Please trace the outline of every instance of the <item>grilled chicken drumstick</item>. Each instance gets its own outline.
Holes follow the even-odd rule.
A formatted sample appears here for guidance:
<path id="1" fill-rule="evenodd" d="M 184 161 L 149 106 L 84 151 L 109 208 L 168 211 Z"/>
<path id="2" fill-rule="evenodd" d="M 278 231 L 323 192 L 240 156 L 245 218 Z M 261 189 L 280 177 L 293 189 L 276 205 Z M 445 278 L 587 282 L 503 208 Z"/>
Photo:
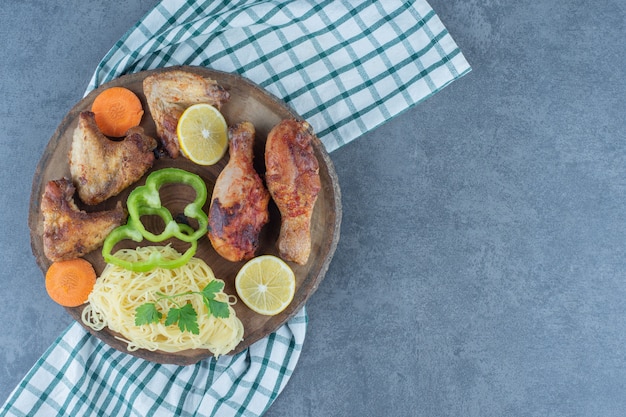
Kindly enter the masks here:
<path id="1" fill-rule="evenodd" d="M 177 158 L 180 150 L 176 131 L 179 118 L 185 110 L 193 104 L 208 103 L 220 110 L 222 104 L 229 99 L 229 93 L 215 81 L 187 71 L 179 70 L 153 74 L 145 78 L 143 82 L 143 87 L 148 105 L 156 126 L 157 134 L 168 154 L 173 158 Z"/>
<path id="2" fill-rule="evenodd" d="M 314 153 L 312 145 L 313 133 L 310 126 L 307 122 L 294 120 L 283 120 L 271 130 L 268 136 L 265 149 L 266 179 L 268 189 L 281 214 L 281 228 L 277 244 L 280 256 L 284 259 L 303 264 L 307 262 L 311 249 L 311 221 L 313 210 L 321 185 L 319 174 L 319 165 Z"/>
<path id="3" fill-rule="evenodd" d="M 88 111 L 80 112 L 77 128 L 74 132 L 69 158 L 71 176 L 80 198 L 85 204 L 95 205 L 117 194 L 141 178 L 152 165 L 155 159 L 153 151 L 157 144 L 155 139 L 144 134 L 141 127 L 130 128 L 125 139 L 118 141 L 111 140 L 100 132 L 96 124 L 94 113 Z"/>
<path id="4" fill-rule="evenodd" d="M 214 248 L 222 257 L 232 262 L 251 259 L 258 248 L 260 231 L 269 219 L 268 209 L 269 195 L 253 166 L 253 148 L 255 136 L 255 128 L 250 122 L 243 122 L 229 128 L 229 161 L 218 177 L 214 186 L 209 213 L 209 229 L 208 236 Z"/>
<path id="5" fill-rule="evenodd" d="M 50 181 L 46 184 L 41 203 L 41 211 L 43 215 L 43 235 L 44 253 L 49 260 L 54 261 L 66 260 L 81 257 L 98 248 L 110 232 L 125 221 L 126 215 L 120 203 L 112 210 L 89 213 L 79 210 L 73 199 L 75 188 L 69 179 L 64 178 L 57 180 Z"/>

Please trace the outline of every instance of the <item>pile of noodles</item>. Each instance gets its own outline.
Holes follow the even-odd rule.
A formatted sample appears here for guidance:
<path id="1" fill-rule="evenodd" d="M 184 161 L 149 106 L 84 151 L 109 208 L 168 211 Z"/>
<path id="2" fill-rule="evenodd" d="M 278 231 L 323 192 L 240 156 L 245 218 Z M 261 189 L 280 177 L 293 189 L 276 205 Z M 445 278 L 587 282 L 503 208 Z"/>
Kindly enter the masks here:
<path id="1" fill-rule="evenodd" d="M 189 349 L 207 349 L 216 356 L 228 353 L 242 340 L 244 329 L 232 306 L 236 299 L 222 292 L 216 294 L 216 300 L 229 303 L 229 318 L 217 318 L 208 314 L 201 295 L 193 294 L 176 297 L 174 301 L 166 299 L 157 301 L 159 293 L 171 295 L 194 291 L 200 291 L 210 282 L 216 279 L 210 267 L 202 259 L 192 258 L 186 265 L 173 269 L 156 268 L 149 272 L 141 273 L 133 272 L 118 266 L 108 264 L 97 281 L 82 315 L 82 321 L 97 332 L 106 327 L 122 335 L 129 351 L 140 349 L 157 350 L 168 352 L 178 352 Z M 177 325 L 164 326 L 166 312 L 173 308 L 181 306 L 187 303 L 191 303 L 198 315 L 199 335 L 186 331 L 181 331 Z M 181 256 L 172 246 L 151 246 L 142 248 L 120 250 L 115 256 L 132 261 L 148 259 L 153 252 L 158 251 L 166 258 Z M 159 323 L 135 325 L 136 308 L 143 304 L 155 302 L 163 317 Z"/>

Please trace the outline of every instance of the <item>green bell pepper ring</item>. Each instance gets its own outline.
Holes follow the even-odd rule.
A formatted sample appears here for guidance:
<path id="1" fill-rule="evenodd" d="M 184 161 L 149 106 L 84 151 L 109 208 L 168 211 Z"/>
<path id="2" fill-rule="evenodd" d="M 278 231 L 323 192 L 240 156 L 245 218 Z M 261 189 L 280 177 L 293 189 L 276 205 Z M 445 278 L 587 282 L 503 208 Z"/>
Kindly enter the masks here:
<path id="1" fill-rule="evenodd" d="M 205 183 L 198 175 L 176 168 L 165 168 L 154 172 L 147 177 L 145 185 L 135 188 L 130 194 L 127 201 L 127 207 L 129 214 L 129 218 L 136 220 L 135 226 L 148 241 L 159 242 L 169 238 L 174 237 L 186 242 L 194 242 L 207 233 L 208 215 L 202 210 L 207 198 L 207 191 Z M 173 220 L 171 214 L 162 212 L 162 208 L 159 191 L 162 186 L 170 183 L 179 183 L 187 185 L 193 188 L 196 194 L 194 201 L 188 204 L 183 211 L 184 215 L 198 222 L 198 228 L 190 234 L 180 231 L 180 224 Z M 160 234 L 156 235 L 146 230 L 140 220 L 141 215 L 146 214 L 147 209 L 157 210 L 156 214 L 160 215 L 165 222 L 165 228 Z"/>
<path id="2" fill-rule="evenodd" d="M 176 168 L 164 168 L 150 174 L 146 180 L 145 185 L 135 188 L 129 195 L 127 202 L 127 208 L 129 215 L 127 224 L 118 227 L 111 232 L 104 241 L 102 252 L 105 262 L 113 264 L 135 272 L 146 272 L 158 267 L 169 269 L 177 268 L 187 263 L 197 250 L 197 240 L 206 233 L 208 224 L 208 215 L 202 210 L 207 198 L 207 191 L 205 183 L 198 175 Z M 112 254 L 114 246 L 122 240 L 132 240 L 139 243 L 145 239 L 151 242 L 161 242 L 171 238 L 176 238 L 190 244 L 190 248 L 179 257 L 175 259 L 165 259 L 160 253 L 154 252 L 147 261 L 127 261 Z M 196 194 L 194 201 L 186 206 L 183 213 L 189 218 L 195 219 L 198 223 L 198 228 L 194 230 L 191 226 L 175 221 L 170 211 L 161 205 L 159 191 L 162 186 L 169 183 L 181 183 L 192 187 Z M 164 230 L 158 234 L 147 231 L 140 219 L 145 215 L 158 215 L 165 224 Z"/>
<path id="3" fill-rule="evenodd" d="M 127 224 L 116 228 L 106 237 L 103 247 L 102 252 L 105 262 L 121 267 L 134 272 L 147 272 L 152 270 L 157 267 L 168 269 L 173 269 L 185 265 L 197 251 L 197 241 L 190 242 L 190 248 L 185 251 L 181 256 L 174 259 L 170 259 L 164 258 L 162 254 L 158 252 L 153 252 L 148 259 L 141 261 L 129 261 L 121 258 L 111 253 L 114 247 L 118 242 L 128 239 L 138 242 L 143 241 L 143 237 L 139 231 L 135 229 L 133 224 Z M 179 225 L 182 231 L 190 234 L 194 232 L 193 228 L 183 224 Z"/>

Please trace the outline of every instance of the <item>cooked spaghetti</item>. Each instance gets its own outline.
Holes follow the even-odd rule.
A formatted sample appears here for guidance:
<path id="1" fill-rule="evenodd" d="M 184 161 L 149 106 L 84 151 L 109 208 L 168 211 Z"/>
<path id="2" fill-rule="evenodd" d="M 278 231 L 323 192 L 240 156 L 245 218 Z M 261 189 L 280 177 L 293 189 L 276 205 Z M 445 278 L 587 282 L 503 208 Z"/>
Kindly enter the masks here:
<path id="1" fill-rule="evenodd" d="M 157 293 L 169 295 L 200 291 L 210 282 L 216 279 L 210 267 L 202 259 L 192 258 L 187 264 L 175 269 L 156 268 L 149 272 L 141 273 L 133 272 L 111 264 L 106 266 L 88 299 L 89 304 L 83 310 L 82 321 L 97 332 L 106 327 L 123 336 L 118 338 L 126 343 L 129 351 L 141 349 L 177 352 L 188 349 L 207 349 L 216 356 L 228 353 L 242 340 L 244 329 L 232 306 L 237 299 L 222 292 L 216 293 L 216 300 L 228 303 L 229 318 L 219 318 L 209 315 L 201 297 L 196 294 L 186 294 L 175 299 L 160 299 Z M 181 331 L 177 325 L 165 325 L 165 316 L 157 323 L 136 326 L 135 321 L 136 308 L 146 303 L 155 303 L 159 311 L 165 312 L 172 308 L 189 303 L 196 310 L 199 330 L 199 335 L 186 331 Z M 170 246 L 150 246 L 136 249 L 122 249 L 115 255 L 126 260 L 136 261 L 148 259 L 153 252 L 158 252 L 166 259 L 181 255 Z"/>

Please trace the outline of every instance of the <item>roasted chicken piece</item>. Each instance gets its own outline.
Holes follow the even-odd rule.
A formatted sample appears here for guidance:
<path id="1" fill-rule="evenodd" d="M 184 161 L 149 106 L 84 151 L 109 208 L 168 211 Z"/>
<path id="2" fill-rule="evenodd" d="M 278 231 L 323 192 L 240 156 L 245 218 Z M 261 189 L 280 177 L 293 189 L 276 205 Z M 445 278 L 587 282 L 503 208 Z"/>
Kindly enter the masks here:
<path id="1" fill-rule="evenodd" d="M 243 122 L 229 128 L 229 161 L 218 177 L 214 187 L 209 212 L 209 227 L 208 236 L 214 248 L 222 257 L 233 262 L 250 259 L 254 256 L 259 244 L 259 235 L 262 228 L 269 220 L 268 205 L 270 196 L 263 183 L 253 166 L 253 148 L 255 137 L 255 128 L 250 122 Z"/>
<path id="2" fill-rule="evenodd" d="M 44 254 L 51 261 L 67 260 L 83 256 L 100 247 L 107 236 L 112 230 L 123 223 L 127 217 L 120 202 L 111 210 L 88 213 L 79 209 L 73 198 L 76 189 L 68 178 L 49 181 L 46 185 L 41 201 L 41 212 L 43 216 L 43 234 Z"/>
<path id="3" fill-rule="evenodd" d="M 77 128 L 74 132 L 69 158 L 71 178 L 78 191 L 79 197 L 85 204 L 94 205 L 116 195 L 133 183 L 140 179 L 153 164 L 155 159 L 153 151 L 157 145 L 156 140 L 144 134 L 142 127 L 136 127 L 129 130 L 125 139 L 118 141 L 111 140 L 101 133 L 96 125 L 94 113 L 88 111 L 80 112 Z"/>
<path id="4" fill-rule="evenodd" d="M 173 158 L 177 158 L 180 150 L 176 131 L 179 118 L 186 109 L 194 104 L 207 103 L 219 109 L 229 98 L 229 93 L 214 80 L 183 70 L 174 70 L 155 74 L 145 77 L 143 84 L 143 88 L 152 117 L 156 125 L 157 135 L 168 154 Z"/>
<path id="5" fill-rule="evenodd" d="M 270 131 L 267 139 L 265 152 L 266 174 L 266 181 L 269 191 L 281 214 L 281 227 L 277 244 L 280 256 L 284 259 L 304 265 L 307 261 L 311 250 L 311 221 L 314 207 L 321 185 L 318 160 L 316 159 L 312 145 L 314 134 L 308 122 L 293 120 L 283 120 Z"/>

